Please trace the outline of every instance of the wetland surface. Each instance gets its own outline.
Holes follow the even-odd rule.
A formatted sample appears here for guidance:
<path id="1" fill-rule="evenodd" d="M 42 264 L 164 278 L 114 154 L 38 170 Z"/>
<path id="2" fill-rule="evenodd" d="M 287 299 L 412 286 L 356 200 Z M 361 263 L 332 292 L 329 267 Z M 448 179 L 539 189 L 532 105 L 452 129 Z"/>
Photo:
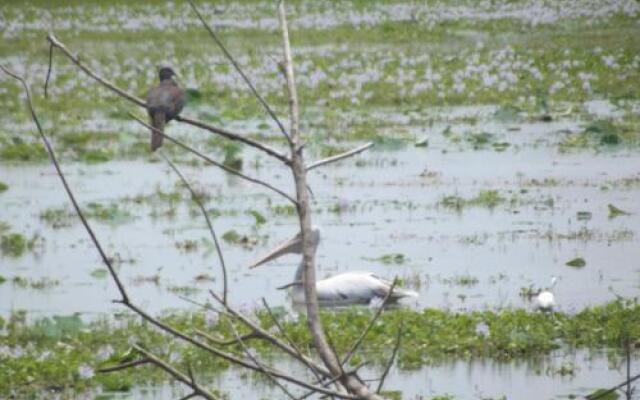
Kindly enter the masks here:
<path id="1" fill-rule="evenodd" d="M 554 290 L 561 318 L 580 318 L 579 313 L 623 299 L 633 302 L 640 292 L 640 67 L 640 4 L 636 1 L 571 1 L 560 4 L 547 1 L 448 2 L 290 2 L 290 19 L 308 160 L 324 158 L 372 140 L 376 146 L 359 156 L 310 172 L 309 182 L 314 194 L 314 223 L 323 229 L 317 260 L 320 278 L 349 270 L 369 270 L 419 292 L 420 297 L 403 305 L 410 319 L 429 309 L 445 312 L 449 318 L 481 311 L 504 316 L 516 309 L 531 311 L 524 319 L 537 320 L 528 295 L 548 285 L 552 275 L 560 278 Z M 190 97 L 183 114 L 286 148 L 273 122 L 264 114 L 184 3 L 144 2 L 72 2 L 66 5 L 29 1 L 0 4 L 0 63 L 27 76 L 35 95 L 34 102 L 70 183 L 136 303 L 154 314 L 189 314 L 200 310 L 182 297 L 202 302 L 222 286 L 217 258 L 205 222 L 185 189 L 163 159 L 148 152 L 148 134 L 126 112 L 144 113 L 114 96 L 55 52 L 49 99 L 41 96 L 48 63 L 46 32 L 53 25 L 58 38 L 104 76 L 141 97 L 155 81 L 155 66 L 164 61 L 173 64 Z M 36 135 L 18 86 L 4 75 L 0 77 L 0 100 L 6 111 L 0 117 L 0 361 L 12 359 L 13 370 L 0 369 L 16 383 L 0 386 L 0 396 L 71 397 L 105 392 L 114 398 L 179 397 L 182 389 L 149 374 L 128 381 L 127 391 L 115 393 L 118 384 L 92 375 L 98 361 L 84 356 L 69 358 L 56 350 L 50 362 L 64 359 L 72 372 L 66 373 L 26 364 L 46 347 L 37 334 L 17 335 L 10 321 L 20 321 L 21 329 L 35 329 L 43 318 L 79 318 L 85 331 L 123 311 L 113 300 L 118 293 L 73 210 Z M 401 360 L 392 370 L 386 388 L 402 388 L 402 398 L 566 398 L 622 383 L 625 375 L 616 339 L 573 343 L 557 332 L 541 341 L 550 344 L 535 358 L 531 349 L 506 357 L 492 351 L 425 358 L 409 366 Z M 262 297 L 294 321 L 298 318 L 281 286 L 290 282 L 300 258 L 291 256 L 253 270 L 246 268 L 252 260 L 297 231 L 295 211 L 280 198 L 203 163 L 169 143 L 161 150 L 178 165 L 202 196 L 222 242 L 229 271 L 232 303 L 245 310 L 259 309 Z M 280 43 L 274 4 L 262 1 L 201 7 L 284 122 L 287 106 L 278 66 Z M 264 155 L 172 121 L 167 131 L 212 157 L 292 193 L 290 172 Z M 263 380 L 217 364 L 204 373 L 211 384 L 235 398 L 272 398 L 281 394 Z M 619 329 L 594 318 L 584 330 Z M 40 381 L 57 381 L 55 394 L 45 391 Z M 126 340 L 119 340 L 109 354 L 126 350 Z M 511 340 L 516 348 L 524 341 L 515 330 Z M 540 392 L 522 393 L 523 386 L 536 387 Z M 632 339 L 640 338 L 634 318 Z M 345 321 L 328 313 L 325 320 Z M 381 372 L 377 363 L 367 373 Z M 284 369 L 295 367 L 275 359 Z"/>

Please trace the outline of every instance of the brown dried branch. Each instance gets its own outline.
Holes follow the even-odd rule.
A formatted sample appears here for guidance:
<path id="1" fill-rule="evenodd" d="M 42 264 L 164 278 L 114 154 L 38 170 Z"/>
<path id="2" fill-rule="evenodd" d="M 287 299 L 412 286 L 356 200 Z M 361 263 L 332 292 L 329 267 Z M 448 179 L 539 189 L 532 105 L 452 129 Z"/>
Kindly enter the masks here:
<path id="1" fill-rule="evenodd" d="M 219 135 L 231 140 L 238 141 L 258 149 L 279 160 L 288 166 L 290 162 L 288 157 L 279 151 L 267 145 L 221 128 L 209 125 L 201 121 L 196 120 L 183 116 L 177 116 L 175 120 L 203 129 Z"/>
<path id="2" fill-rule="evenodd" d="M 255 365 L 259 368 L 261 372 L 265 375 L 281 389 L 287 396 L 293 400 L 295 400 L 295 396 L 281 383 L 272 375 L 268 371 L 257 359 L 251 352 L 244 342 L 242 338 L 238 333 L 236 329 L 230 321 L 229 322 L 230 326 L 238 343 L 239 343 L 243 350 L 246 356 L 253 361 Z"/>
<path id="3" fill-rule="evenodd" d="M 373 142 L 369 142 L 356 148 L 346 152 L 333 156 L 317 161 L 307 166 L 306 169 L 307 171 L 335 162 L 339 161 L 344 159 L 358 154 L 374 146 Z"/>
<path id="4" fill-rule="evenodd" d="M 203 216 L 205 219 L 217 252 L 223 276 L 223 300 L 226 304 L 228 289 L 226 265 L 224 259 L 223 253 L 212 223 L 204 206 L 199 196 L 174 164 L 165 156 L 161 153 L 162 156 L 188 189 L 191 194 L 192 200 L 197 204 L 201 211 Z"/>
<path id="5" fill-rule="evenodd" d="M 208 341 L 215 344 L 219 346 L 228 346 L 238 344 L 240 340 L 236 339 L 220 340 L 201 330 L 195 330 L 194 332 L 195 334 L 204 338 Z M 253 332 L 240 336 L 240 339 L 244 340 L 257 339 L 261 339 L 262 336 L 254 332 Z"/>
<path id="6" fill-rule="evenodd" d="M 60 168 L 52 148 L 43 132 L 32 105 L 29 89 L 24 80 L 1 65 L 0 67 L 3 71 L 21 82 L 26 90 L 28 103 L 32 116 L 47 150 L 54 165 L 72 202 L 93 242 L 100 253 L 103 261 L 108 268 L 122 296 L 122 300 L 116 300 L 116 302 L 123 304 L 146 321 L 150 323 L 166 333 L 171 335 L 239 366 L 257 371 L 257 367 L 229 353 L 220 350 L 201 342 L 181 331 L 164 323 L 150 315 L 130 301 L 120 280 L 111 263 L 106 255 L 103 251 L 101 246 L 81 211 L 72 193 Z M 355 396 L 347 395 L 334 392 L 321 387 L 318 387 L 279 371 L 271 369 L 269 372 L 276 377 L 280 378 L 302 387 L 320 392 L 325 394 L 348 399 L 355 399 Z M 148 357 L 153 363 L 155 359 Z"/>
<path id="7" fill-rule="evenodd" d="M 376 394 L 371 392 L 368 387 L 353 376 L 341 374 L 341 365 L 337 356 L 329 346 L 322 327 L 316 290 L 315 265 L 315 252 L 312 245 L 311 224 L 311 211 L 307 189 L 306 169 L 303 156 L 303 143 L 299 129 L 299 109 L 289 37 L 284 0 L 281 0 L 278 6 L 280 26 L 282 32 L 285 73 L 289 99 L 291 147 L 291 167 L 294 177 L 297 196 L 297 206 L 303 246 L 303 260 L 304 270 L 303 277 L 308 326 L 313 338 L 315 347 L 320 357 L 332 376 L 340 376 L 339 384 L 359 398 L 369 400 L 378 400 L 381 398 Z"/>
<path id="8" fill-rule="evenodd" d="M 274 324 L 277 328 L 280 333 L 285 339 L 300 358 L 304 358 L 306 357 L 296 345 L 294 341 L 291 338 L 286 332 L 280 323 L 275 315 L 274 315 L 265 298 L 262 298 L 262 302 L 270 317 Z M 315 375 L 318 380 L 322 379 L 321 378 L 318 373 L 315 369 L 311 369 L 312 373 Z"/>
<path id="9" fill-rule="evenodd" d="M 308 357 L 292 347 L 281 341 L 275 337 L 245 316 L 235 310 L 227 304 L 222 303 L 221 299 L 212 291 L 210 291 L 211 296 L 224 306 L 226 310 L 232 317 L 236 318 L 255 332 L 261 335 L 264 339 L 302 363 L 310 369 L 310 370 L 315 371 L 327 377 L 332 377 L 333 375 L 327 369 L 316 363 Z"/>
<path id="10" fill-rule="evenodd" d="M 633 377 L 627 379 L 623 382 L 607 390 L 600 392 L 596 394 L 586 396 L 586 400 L 595 400 L 603 398 L 619 389 L 623 388 L 633 382 L 639 379 L 640 379 L 640 374 Z"/>
<path id="11" fill-rule="evenodd" d="M 253 94 L 259 102 L 265 109 L 270 116 L 276 123 L 282 133 L 289 143 L 291 143 L 290 137 L 280 120 L 277 117 L 271 108 L 261 95 L 260 95 L 251 81 L 244 72 L 214 31 L 208 24 L 192 0 L 188 0 L 191 7 L 205 28 L 223 52 L 227 59 L 229 60 L 236 70 L 241 76 Z"/>
<path id="12" fill-rule="evenodd" d="M 49 61 L 47 73 L 45 82 L 44 87 L 44 94 L 45 98 L 48 97 L 48 85 L 50 80 L 51 70 L 52 72 L 53 55 L 54 45 L 50 43 L 49 50 Z"/>
<path id="13" fill-rule="evenodd" d="M 399 326 L 394 347 L 392 354 L 387 364 L 383 373 L 380 378 L 378 386 L 375 393 L 380 393 L 384 384 L 386 378 L 393 364 L 400 346 L 402 333 L 403 333 L 403 326 L 402 321 Z"/>
<path id="14" fill-rule="evenodd" d="M 105 367 L 97 370 L 98 373 L 108 373 L 122 370 L 146 364 L 150 362 L 150 360 L 146 358 L 142 359 L 141 359 L 123 363 L 121 363 L 117 365 L 109 367 Z"/>
<path id="15" fill-rule="evenodd" d="M 342 360 L 341 365 L 343 365 L 348 362 L 352 355 L 356 352 L 358 348 L 362 343 L 364 339 L 375 323 L 382 313 L 385 307 L 388 303 L 390 299 L 394 289 L 397 283 L 397 276 L 393 282 L 391 286 L 389 291 L 383 300 L 382 304 L 377 310 L 365 329 L 354 343 Z"/>
<path id="16" fill-rule="evenodd" d="M 293 203 L 294 205 L 297 201 L 283 191 L 262 180 L 248 176 L 239 171 L 228 167 L 199 152 L 193 148 L 157 129 L 131 113 L 127 113 L 135 120 L 142 125 L 156 133 L 161 134 L 164 138 L 188 151 L 209 163 L 231 174 L 239 177 L 243 179 L 269 189 L 277 193 Z"/>
<path id="17" fill-rule="evenodd" d="M 142 354 L 152 363 L 165 371 L 179 381 L 187 385 L 198 395 L 211 400 L 217 400 L 220 398 L 209 392 L 196 383 L 193 379 L 176 370 L 173 366 L 157 357 L 140 346 L 134 344 L 133 347 L 136 351 Z"/>
<path id="18" fill-rule="evenodd" d="M 129 304 L 129 299 L 125 289 L 120 280 L 112 264 L 103 249 L 100 245 L 95 234 L 89 225 L 74 196 L 69 186 L 58 162 L 53 149 L 41 126 L 32 103 L 29 87 L 24 79 L 18 75 L 12 72 L 3 66 L 0 66 L 0 69 L 10 76 L 19 81 L 23 86 L 26 94 L 27 104 L 34 122 L 45 147 L 60 179 L 71 201 L 74 208 L 91 239 L 108 269 L 122 297 L 121 301 L 125 304 Z"/>
<path id="19" fill-rule="evenodd" d="M 346 372 L 346 374 L 350 375 L 355 376 L 359 370 L 363 367 L 369 363 L 365 361 L 359 364 L 354 368 L 350 371 Z M 325 387 L 327 387 L 342 378 L 341 376 L 337 376 L 321 384 Z M 302 400 L 310 396 L 316 392 L 310 391 L 305 394 L 297 399 L 298 400 Z M 316 382 L 319 383 L 321 382 Z"/>
<path id="20" fill-rule="evenodd" d="M 126 306 L 139 315 L 145 320 L 163 331 L 171 335 L 234 364 L 259 372 L 258 368 L 251 363 L 239 358 L 232 354 L 210 346 L 173 327 L 166 324 L 151 316 L 134 304 L 130 303 Z M 347 399 L 356 399 L 357 396 L 339 393 L 320 387 L 316 386 L 289 375 L 283 372 L 270 368 L 269 373 L 276 377 L 308 389 L 315 390 L 321 393 Z"/>
<path id="21" fill-rule="evenodd" d="M 84 64 L 78 57 L 73 55 L 63 43 L 57 39 L 53 33 L 49 33 L 47 38 L 51 45 L 61 50 L 64 55 L 74 64 L 84 72 L 106 88 L 137 105 L 146 109 L 146 105 L 145 101 L 110 82 Z M 288 158 L 278 151 L 266 145 L 236 133 L 231 132 L 227 130 L 209 125 L 204 122 L 195 120 L 185 117 L 177 117 L 176 120 L 211 132 L 219 135 L 231 140 L 238 141 L 258 149 L 288 165 L 290 162 Z"/>

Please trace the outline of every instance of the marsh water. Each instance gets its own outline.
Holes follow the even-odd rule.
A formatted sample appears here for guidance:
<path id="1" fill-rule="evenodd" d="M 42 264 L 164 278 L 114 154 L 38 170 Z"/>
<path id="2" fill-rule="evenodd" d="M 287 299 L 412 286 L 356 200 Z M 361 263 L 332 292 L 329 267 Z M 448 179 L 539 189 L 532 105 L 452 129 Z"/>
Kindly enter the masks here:
<path id="1" fill-rule="evenodd" d="M 416 147 L 410 142 L 376 147 L 362 156 L 310 173 L 310 184 L 314 193 L 315 224 L 321 227 L 321 244 L 317 254 L 321 277 L 356 269 L 369 270 L 392 280 L 396 276 L 421 295 L 407 306 L 466 310 L 528 307 L 528 299 L 520 294 L 523 287 L 546 288 L 552 275 L 559 277 L 556 293 L 560 310 L 570 312 L 617 298 L 637 295 L 640 279 L 640 248 L 635 228 L 640 224 L 640 155 L 634 151 L 605 151 L 598 153 L 562 153 L 549 150 L 566 130 L 577 129 L 580 122 L 568 120 L 549 123 L 500 124 L 488 121 L 485 128 L 497 133 L 497 141 L 509 139 L 513 148 L 503 151 L 452 146 L 436 126 L 425 132 L 429 147 Z M 121 215 L 94 223 L 100 240 L 119 262 L 120 274 L 132 287 L 133 295 L 152 311 L 193 306 L 179 299 L 170 288 L 194 288 L 194 298 L 206 298 L 208 289 L 220 289 L 221 281 L 217 258 L 209 243 L 207 226 L 185 194 L 174 204 L 156 204 L 160 193 L 178 192 L 177 180 L 166 164 L 158 162 L 116 161 L 97 165 L 71 164 L 63 166 L 82 203 L 118 204 Z M 109 277 L 94 272 L 104 267 L 78 220 L 71 215 L 58 224 L 44 222 L 41 212 L 50 208 L 72 211 L 56 174 L 49 165 L 3 166 L 3 180 L 13 189 L 3 195 L 3 219 L 19 221 L 23 230 L 40 236 L 34 252 L 18 259 L 4 258 L 5 270 L 37 280 L 45 277 L 60 283 L 45 290 L 34 291 L 10 285 L 0 285 L 2 314 L 25 308 L 34 316 L 78 312 L 89 315 L 118 309 L 109 301 L 117 296 Z M 291 282 L 299 257 L 291 256 L 253 270 L 246 268 L 254 258 L 296 233 L 296 220 L 291 216 L 277 214 L 269 194 L 212 168 L 184 166 L 184 174 L 210 197 L 207 206 L 219 213 L 214 224 L 220 235 L 232 230 L 249 239 L 244 245 L 223 242 L 232 290 L 232 301 L 238 306 L 250 306 L 265 298 L 272 304 L 287 305 L 286 293 L 275 288 Z M 291 191 L 289 175 L 281 166 L 262 159 L 258 169 L 247 168 L 254 175 Z M 448 195 L 468 199 L 486 190 L 497 191 L 503 200 L 494 205 L 470 204 L 451 208 L 441 202 Z M 608 204 L 631 214 L 610 218 Z M 566 266 L 566 262 L 579 257 L 587 262 L 582 268 Z M 261 212 L 267 223 L 257 225 L 251 211 Z M 179 243 L 194 242 L 194 249 L 181 249 Z M 244 158 L 252 161 L 261 157 L 248 151 Z M 384 255 L 401 255 L 389 262 Z M 147 199 L 141 202 L 130 200 L 135 197 Z"/>
<path id="2" fill-rule="evenodd" d="M 397 2 L 296 2 L 290 7 L 308 161 L 319 159 L 373 141 L 372 150 L 308 173 L 313 197 L 313 223 L 322 229 L 317 261 L 319 278 L 351 270 L 368 270 L 420 293 L 401 305 L 417 310 L 432 308 L 455 311 L 533 309 L 528 295 L 548 286 L 552 276 L 559 279 L 554 289 L 558 311 L 570 314 L 620 298 L 637 299 L 640 290 L 640 102 L 637 87 L 640 71 L 638 2 L 618 0 L 595 2 L 576 0 L 564 2 L 436 2 L 420 5 Z M 191 90 L 184 114 L 286 148 L 273 122 L 267 118 L 188 9 L 179 4 L 147 1 L 132 5 L 118 3 L 41 7 L 38 1 L 0 5 L 1 63 L 25 74 L 33 85 L 36 104 L 73 190 L 135 302 L 155 315 L 172 310 L 198 310 L 194 302 L 205 302 L 223 286 L 219 263 L 203 217 L 163 158 L 148 153 L 146 131 L 126 116 L 129 108 L 79 72 L 61 56 L 55 59 L 49 100 L 39 96 L 47 66 L 45 29 L 54 29 L 73 51 L 79 50 L 91 66 L 126 89 L 141 95 L 155 79 L 155 65 L 162 60 L 178 65 L 181 83 Z M 33 125 L 24 111 L 20 88 L 1 76 L 0 94 L 8 112 L 0 116 L 0 215 L 0 234 L 19 233 L 29 242 L 20 252 L 3 243 L 0 259 L 0 317 L 26 310 L 28 320 L 77 313 L 88 322 L 122 311 L 115 286 L 73 210 L 52 166 L 37 151 Z M 264 300 L 296 317 L 286 291 L 275 289 L 291 282 L 300 257 L 288 256 L 255 269 L 246 267 L 257 257 L 297 232 L 297 220 L 290 205 L 270 192 L 223 173 L 168 145 L 162 149 L 200 193 L 222 243 L 228 270 L 231 304 L 250 312 Z M 391 369 L 387 387 L 400 389 L 404 400 L 450 394 L 453 398 L 508 399 L 568 398 L 622 382 L 626 373 L 618 358 L 604 350 L 560 349 L 548 356 L 503 362 L 488 358 L 441 361 L 412 370 Z M 279 115 L 287 115 L 276 63 L 281 46 L 271 2 L 202 6 Z M 184 124 L 170 123 L 167 131 L 217 159 L 236 157 L 245 172 L 293 194 L 291 173 L 282 165 L 249 148 L 229 148 Z M 265 381 L 233 368 L 203 378 L 234 398 L 276 398 L 283 395 Z M 182 387 L 168 383 L 107 394 L 114 399 L 178 398 L 187 394 Z M 276 359 L 281 369 L 293 370 L 295 366 Z M 373 368 L 362 373 L 367 378 L 381 373 Z"/>

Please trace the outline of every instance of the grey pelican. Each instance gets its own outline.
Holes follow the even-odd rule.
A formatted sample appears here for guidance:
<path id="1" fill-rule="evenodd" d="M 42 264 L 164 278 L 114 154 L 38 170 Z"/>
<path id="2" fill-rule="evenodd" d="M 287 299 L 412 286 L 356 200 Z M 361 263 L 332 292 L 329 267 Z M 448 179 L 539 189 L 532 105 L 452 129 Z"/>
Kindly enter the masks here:
<path id="1" fill-rule="evenodd" d="M 372 300 L 385 298 L 391 289 L 392 283 L 377 276 L 371 272 L 361 271 L 352 271 L 339 274 L 316 282 L 316 286 L 318 301 L 323 305 L 369 304 Z M 293 238 L 279 245 L 269 253 L 251 264 L 249 268 L 254 268 L 286 254 L 302 254 L 302 243 L 300 232 Z M 302 260 L 295 273 L 293 283 L 285 286 L 292 288 L 293 303 L 304 303 L 304 289 L 302 285 L 304 265 Z M 395 287 L 388 301 L 395 302 L 404 297 L 417 297 L 419 293 L 409 290 L 402 289 Z M 316 252 L 320 239 L 320 229 L 316 227 L 312 229 L 312 240 L 313 252 Z"/>

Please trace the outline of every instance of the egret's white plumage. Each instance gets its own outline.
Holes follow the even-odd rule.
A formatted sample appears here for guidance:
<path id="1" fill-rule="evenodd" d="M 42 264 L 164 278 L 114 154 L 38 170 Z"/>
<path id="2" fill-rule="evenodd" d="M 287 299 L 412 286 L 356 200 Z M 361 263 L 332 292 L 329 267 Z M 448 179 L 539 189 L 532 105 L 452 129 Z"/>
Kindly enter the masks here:
<path id="1" fill-rule="evenodd" d="M 555 285 L 557 281 L 557 277 L 552 277 L 550 286 L 546 289 L 542 290 L 535 298 L 535 308 L 539 310 L 547 312 L 552 311 L 556 306 L 554 294 L 553 294 L 552 290 Z"/>
<path id="2" fill-rule="evenodd" d="M 367 304 L 373 299 L 386 297 L 391 289 L 392 283 L 370 272 L 362 271 L 353 271 L 336 275 L 316 282 L 316 288 L 318 301 L 326 305 Z M 285 254 L 292 253 L 300 254 L 302 250 L 301 236 L 299 235 L 280 245 L 264 257 L 253 263 L 251 267 L 256 267 Z M 302 277 L 305 268 L 302 261 L 296 271 L 293 283 L 286 286 L 291 286 L 293 301 L 299 303 L 304 302 L 304 290 L 302 284 Z M 390 296 L 390 301 L 396 301 L 405 297 L 418 297 L 417 292 L 398 288 L 394 288 Z M 320 240 L 320 231 L 317 227 L 312 232 L 312 246 L 315 253 Z"/>

